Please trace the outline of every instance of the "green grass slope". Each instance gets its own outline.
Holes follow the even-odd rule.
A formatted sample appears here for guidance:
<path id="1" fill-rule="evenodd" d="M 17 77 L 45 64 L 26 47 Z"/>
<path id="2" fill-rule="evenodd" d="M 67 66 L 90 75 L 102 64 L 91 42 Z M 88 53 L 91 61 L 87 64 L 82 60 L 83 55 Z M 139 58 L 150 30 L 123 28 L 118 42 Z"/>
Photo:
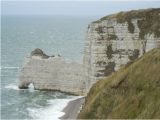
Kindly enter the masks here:
<path id="1" fill-rule="evenodd" d="M 142 57 L 131 63 L 125 66 L 125 67 L 114 73 L 107 78 L 103 80 L 98 81 L 96 84 L 94 84 L 86 98 L 85 104 L 82 109 L 82 110 L 79 115 L 78 118 L 84 119 L 103 119 L 110 118 L 114 119 L 115 118 L 124 118 L 122 119 L 128 118 L 132 119 L 133 118 L 146 118 L 150 119 L 153 118 L 159 118 L 160 120 L 160 48 L 156 48 L 158 49 L 154 49 L 147 53 Z"/>

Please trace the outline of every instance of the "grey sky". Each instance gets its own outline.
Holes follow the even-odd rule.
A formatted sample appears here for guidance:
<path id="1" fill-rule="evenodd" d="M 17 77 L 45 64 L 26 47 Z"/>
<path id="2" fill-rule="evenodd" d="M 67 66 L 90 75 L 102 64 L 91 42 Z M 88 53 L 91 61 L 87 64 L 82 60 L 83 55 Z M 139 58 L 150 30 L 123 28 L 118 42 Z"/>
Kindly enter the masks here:
<path id="1" fill-rule="evenodd" d="M 119 1 L 121 2 L 115 1 L 102 1 L 96 2 L 98 1 L 92 1 L 88 2 L 82 1 L 75 2 L 63 1 L 56 2 L 56 1 L 18 1 L 10 2 L 12 1 L 4 2 L 3 0 L 2 5 L 2 14 L 13 15 L 79 15 L 77 16 L 84 15 L 90 15 L 101 16 L 116 12 L 120 11 L 124 11 L 133 9 L 148 8 L 155 8 L 160 7 L 160 1 L 139 1 L 141 2 L 135 1 Z"/>

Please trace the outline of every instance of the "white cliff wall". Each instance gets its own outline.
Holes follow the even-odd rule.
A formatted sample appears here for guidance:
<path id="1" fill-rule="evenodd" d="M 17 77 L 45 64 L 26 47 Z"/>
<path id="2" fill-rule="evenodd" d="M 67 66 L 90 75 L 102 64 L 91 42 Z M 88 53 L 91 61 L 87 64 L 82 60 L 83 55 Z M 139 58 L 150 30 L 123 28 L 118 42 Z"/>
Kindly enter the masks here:
<path id="1" fill-rule="evenodd" d="M 42 58 L 39 56 L 31 56 L 27 58 L 26 59 L 21 70 L 19 86 L 21 88 L 27 88 L 30 83 L 31 83 L 34 85 L 35 89 L 44 90 L 57 90 L 73 94 L 78 95 L 84 95 L 85 90 L 84 87 L 84 79 L 83 74 L 84 76 L 83 66 L 80 64 L 74 62 L 68 61 L 68 62 L 61 57 L 50 57 L 46 59 Z"/>
<path id="2" fill-rule="evenodd" d="M 118 23 L 116 19 L 112 17 L 112 19 L 97 21 L 99 22 L 94 22 L 89 25 L 88 28 L 86 40 L 84 59 L 85 74 L 87 82 L 86 86 L 88 89 L 98 80 L 103 78 L 108 75 L 117 70 L 122 66 L 126 64 L 128 61 L 133 60 L 142 55 L 146 52 L 152 49 L 160 46 L 160 39 L 159 37 L 155 37 L 154 34 L 148 34 L 144 36 L 144 39 L 140 39 L 139 34 L 140 34 L 140 30 L 137 23 L 138 19 L 132 19 L 131 21 L 134 26 L 134 31 L 132 34 L 128 29 L 128 23 L 126 22 L 122 23 Z"/>

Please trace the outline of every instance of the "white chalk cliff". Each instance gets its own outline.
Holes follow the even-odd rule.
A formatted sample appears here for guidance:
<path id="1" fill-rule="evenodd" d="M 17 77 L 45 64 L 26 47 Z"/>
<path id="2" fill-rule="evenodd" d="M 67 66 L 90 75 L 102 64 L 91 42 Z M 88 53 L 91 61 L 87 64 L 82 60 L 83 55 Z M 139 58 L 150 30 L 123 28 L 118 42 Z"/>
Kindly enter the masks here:
<path id="1" fill-rule="evenodd" d="M 84 83 L 84 79 L 83 74 L 84 76 L 84 71 L 82 65 L 77 63 L 73 61 L 68 61 L 63 58 L 64 57 L 58 56 L 53 56 L 51 57 L 44 54 L 42 50 L 38 49 L 35 49 L 32 53 L 31 55 L 26 58 L 21 70 L 19 85 L 19 88 L 23 89 L 28 88 L 29 84 L 31 83 L 34 85 L 35 89 L 42 90 L 56 90 L 65 92 L 77 95 L 83 95 L 84 93 L 85 88 Z"/>
<path id="2" fill-rule="evenodd" d="M 39 55 L 33 54 L 28 58 L 26 60 L 22 68 L 20 78 L 19 87 L 23 88 L 27 87 L 29 83 L 33 83 L 36 89 L 40 89 L 59 90 L 65 92 L 72 93 L 78 95 L 86 95 L 92 85 L 98 80 L 109 75 L 113 72 L 117 70 L 122 66 L 126 64 L 130 61 L 135 59 L 141 56 L 146 52 L 152 49 L 160 46 L 160 9 L 148 9 L 146 10 L 142 10 L 125 12 L 121 12 L 113 15 L 107 16 L 97 21 L 90 23 L 88 27 L 86 39 L 83 65 L 73 62 L 69 63 L 65 61 L 63 57 L 50 57 L 44 54 Z"/>
<path id="3" fill-rule="evenodd" d="M 131 60 L 133 60 L 141 56 L 146 52 L 147 52 L 152 49 L 158 47 L 160 47 L 160 9 L 146 9 L 148 10 L 143 10 L 124 12 L 120 12 L 120 13 L 104 17 L 97 21 L 91 23 L 88 27 L 86 42 L 84 58 L 85 76 L 89 77 L 86 79 L 87 83 L 87 88 L 90 88 L 97 80 L 101 79 L 106 76 L 110 75 L 113 72 L 117 70 L 122 66 L 126 64 Z"/>

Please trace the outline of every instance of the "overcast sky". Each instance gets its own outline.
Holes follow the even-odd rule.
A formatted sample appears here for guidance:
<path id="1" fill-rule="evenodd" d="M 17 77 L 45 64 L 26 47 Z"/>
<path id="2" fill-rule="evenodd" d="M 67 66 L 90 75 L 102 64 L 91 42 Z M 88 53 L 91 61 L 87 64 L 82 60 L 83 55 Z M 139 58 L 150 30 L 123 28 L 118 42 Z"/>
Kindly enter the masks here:
<path id="1" fill-rule="evenodd" d="M 160 8 L 160 1 L 139 1 L 141 2 L 135 1 L 130 1 L 132 2 L 126 1 L 119 1 L 121 2 L 113 1 L 98 1 L 100 2 L 92 1 L 88 2 L 82 1 L 75 2 L 67 1 L 58 1 L 60 2 L 52 1 L 25 1 L 21 0 L 23 1 L 8 1 L 2 2 L 2 14 L 5 15 L 77 15 L 79 16 L 84 15 L 88 15 L 103 16 L 112 13 L 120 11 L 124 11 L 133 9 L 152 8 Z"/>

